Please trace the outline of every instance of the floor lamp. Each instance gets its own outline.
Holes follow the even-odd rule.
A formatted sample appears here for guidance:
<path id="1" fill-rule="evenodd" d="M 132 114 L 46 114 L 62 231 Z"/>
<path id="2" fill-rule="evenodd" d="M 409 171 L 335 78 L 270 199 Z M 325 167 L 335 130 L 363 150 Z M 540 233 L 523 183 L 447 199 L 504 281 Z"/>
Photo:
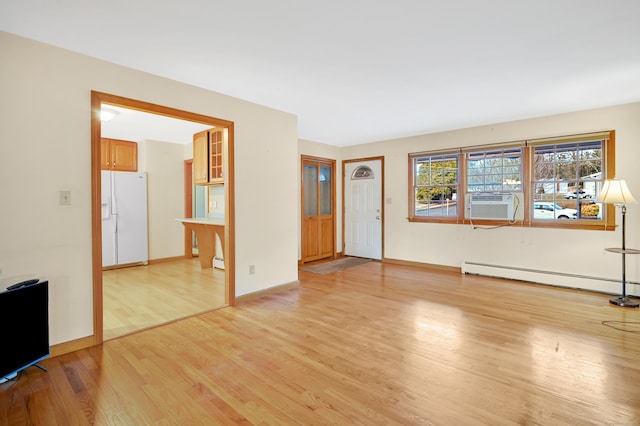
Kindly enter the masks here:
<path id="1" fill-rule="evenodd" d="M 622 215 L 622 244 L 621 248 L 608 248 L 604 250 L 621 254 L 622 258 L 622 293 L 620 297 L 610 299 L 610 303 L 624 307 L 639 307 L 638 303 L 630 299 L 626 294 L 626 266 L 625 262 L 627 254 L 640 254 L 640 250 L 626 248 L 625 236 L 626 204 L 638 204 L 629 190 L 624 180 L 620 179 L 606 179 L 596 200 L 601 203 L 612 204 L 621 207 Z"/>

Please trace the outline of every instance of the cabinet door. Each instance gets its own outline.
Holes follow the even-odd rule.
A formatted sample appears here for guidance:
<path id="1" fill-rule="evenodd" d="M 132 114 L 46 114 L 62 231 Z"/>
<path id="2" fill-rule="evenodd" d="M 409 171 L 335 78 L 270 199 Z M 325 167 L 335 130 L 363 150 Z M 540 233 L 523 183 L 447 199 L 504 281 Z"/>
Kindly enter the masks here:
<path id="1" fill-rule="evenodd" d="M 209 183 L 209 168 L 208 164 L 209 148 L 209 136 L 208 131 L 205 131 L 194 134 L 193 139 L 193 181 L 194 185 L 201 185 Z"/>
<path id="2" fill-rule="evenodd" d="M 223 129 L 213 129 L 209 131 L 210 151 L 209 168 L 210 166 L 210 183 L 224 183 L 223 162 Z"/>
<path id="3" fill-rule="evenodd" d="M 120 171 L 137 171 L 137 143 L 128 141 L 118 140 L 110 140 L 111 147 L 110 152 L 112 165 L 110 169 Z"/>
<path id="4" fill-rule="evenodd" d="M 108 139 L 101 139 L 101 169 L 104 170 L 109 170 L 111 167 L 111 163 L 110 144 Z"/>

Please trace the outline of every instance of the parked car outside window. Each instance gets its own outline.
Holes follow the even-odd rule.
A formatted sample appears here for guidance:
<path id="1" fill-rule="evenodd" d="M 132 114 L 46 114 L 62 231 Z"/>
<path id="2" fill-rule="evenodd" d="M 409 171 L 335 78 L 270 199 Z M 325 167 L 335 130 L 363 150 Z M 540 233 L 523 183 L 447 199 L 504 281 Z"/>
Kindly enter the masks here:
<path id="1" fill-rule="evenodd" d="M 593 194 L 587 193 L 587 192 L 583 190 L 579 190 L 577 191 L 567 192 L 564 196 L 564 198 L 569 199 L 574 199 L 581 198 L 579 199 L 588 198 L 593 198 Z"/>
<path id="2" fill-rule="evenodd" d="M 555 203 L 549 202 L 540 202 L 536 201 L 534 204 L 534 219 L 577 219 L 577 209 L 564 208 Z"/>

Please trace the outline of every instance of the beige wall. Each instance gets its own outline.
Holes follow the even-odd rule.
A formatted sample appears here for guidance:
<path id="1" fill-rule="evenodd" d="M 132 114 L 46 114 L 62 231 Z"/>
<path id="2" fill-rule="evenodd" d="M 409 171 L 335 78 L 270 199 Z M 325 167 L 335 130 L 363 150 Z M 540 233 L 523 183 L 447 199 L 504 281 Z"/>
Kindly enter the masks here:
<path id="1" fill-rule="evenodd" d="M 0 278 L 32 273 L 50 280 L 50 323 L 51 345 L 93 335 L 92 305 L 90 141 L 90 91 L 94 90 L 229 120 L 235 123 L 236 189 L 236 295 L 243 295 L 297 280 L 297 231 L 295 227 L 298 202 L 297 180 L 297 118 L 289 114 L 230 97 L 123 67 L 5 33 L 0 31 L 0 56 L 4 64 L 0 68 L 0 112 L 4 118 L 0 127 L 0 182 L 3 210 L 0 225 Z M 64 207 L 59 204 L 59 190 L 71 190 L 73 204 Z M 249 275 L 249 265 L 255 265 L 255 274 Z"/>
<path id="2" fill-rule="evenodd" d="M 413 152 L 573 134 L 612 129 L 616 130 L 616 162 L 617 176 L 626 179 L 632 192 L 640 200 L 640 103 L 545 117 L 386 141 L 343 148 L 340 153 L 342 160 L 379 155 L 385 156 L 385 198 L 392 198 L 392 204 L 385 204 L 385 258 L 459 267 L 466 261 L 471 261 L 614 279 L 620 279 L 621 261 L 620 256 L 603 251 L 605 247 L 619 247 L 621 243 L 621 232 L 552 229 L 512 227 L 489 230 L 474 230 L 468 225 L 413 223 L 407 222 L 408 210 L 408 154 Z M 640 247 L 640 206 L 630 206 L 627 215 L 627 247 Z M 640 282 L 640 256 L 627 256 L 627 279 Z M 593 285 L 593 290 L 620 292 L 621 285 L 603 280 Z M 640 294 L 640 286 L 631 285 L 629 289 L 632 294 Z M 554 284 L 567 285 L 567 280 L 559 279 Z M 617 211 L 619 224 L 621 214 Z"/>
<path id="3" fill-rule="evenodd" d="M 139 159 L 141 166 L 147 173 L 147 194 L 149 245 L 149 259 L 153 260 L 180 256 L 184 255 L 184 226 L 175 220 L 184 216 L 184 161 L 183 157 L 184 149 L 183 145 L 158 141 L 142 141 L 138 146 L 144 146 L 144 156 Z"/>

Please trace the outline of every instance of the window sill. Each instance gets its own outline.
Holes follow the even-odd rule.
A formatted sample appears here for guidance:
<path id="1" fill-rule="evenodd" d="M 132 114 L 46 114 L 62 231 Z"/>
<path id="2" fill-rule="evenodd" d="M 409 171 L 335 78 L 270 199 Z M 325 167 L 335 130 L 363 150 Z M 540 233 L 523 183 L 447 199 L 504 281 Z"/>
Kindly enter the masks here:
<path id="1" fill-rule="evenodd" d="M 606 231 L 615 231 L 616 225 L 607 224 L 602 221 L 593 222 L 588 220 L 562 220 L 556 221 L 548 220 L 539 220 L 527 221 L 521 220 L 513 222 L 502 220 L 474 220 L 472 221 L 468 219 L 460 220 L 457 218 L 417 218 L 408 218 L 408 222 L 417 223 L 456 224 L 461 225 L 470 225 L 482 227 L 507 227 L 511 226 L 516 227 L 547 228 L 581 230 Z"/>

